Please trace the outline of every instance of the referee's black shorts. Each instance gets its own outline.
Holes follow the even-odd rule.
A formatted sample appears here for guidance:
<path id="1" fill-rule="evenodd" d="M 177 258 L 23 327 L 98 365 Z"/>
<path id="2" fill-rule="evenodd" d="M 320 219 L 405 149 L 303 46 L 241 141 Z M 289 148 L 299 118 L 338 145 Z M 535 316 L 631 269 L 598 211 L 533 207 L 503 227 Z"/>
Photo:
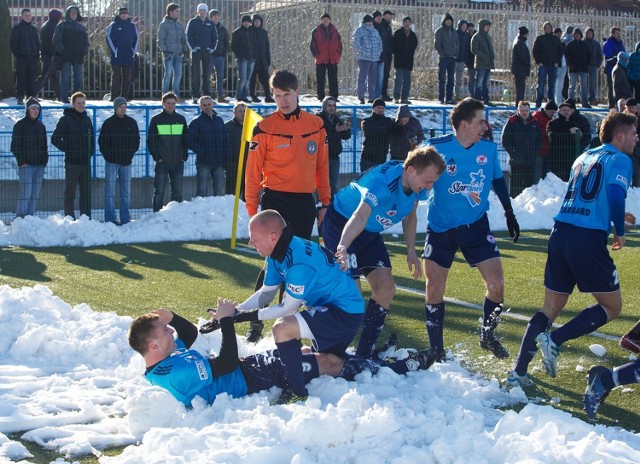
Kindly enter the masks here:
<path id="1" fill-rule="evenodd" d="M 262 210 L 271 209 L 278 211 L 284 219 L 293 229 L 295 235 L 302 238 L 310 240 L 317 215 L 315 200 L 311 193 L 294 193 L 277 191 L 269 189 L 265 189 L 262 194 L 261 199 L 261 206 Z"/>

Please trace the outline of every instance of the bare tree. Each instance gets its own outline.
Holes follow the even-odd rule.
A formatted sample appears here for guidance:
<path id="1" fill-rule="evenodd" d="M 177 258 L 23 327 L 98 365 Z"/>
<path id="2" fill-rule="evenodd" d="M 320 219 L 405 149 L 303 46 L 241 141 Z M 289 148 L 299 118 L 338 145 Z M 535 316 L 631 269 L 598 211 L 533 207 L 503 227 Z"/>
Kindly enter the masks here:
<path id="1" fill-rule="evenodd" d="M 12 57 L 10 48 L 11 18 L 9 9 L 6 0 L 0 0 L 0 96 L 4 98 L 15 95 L 15 86 L 12 69 Z"/>

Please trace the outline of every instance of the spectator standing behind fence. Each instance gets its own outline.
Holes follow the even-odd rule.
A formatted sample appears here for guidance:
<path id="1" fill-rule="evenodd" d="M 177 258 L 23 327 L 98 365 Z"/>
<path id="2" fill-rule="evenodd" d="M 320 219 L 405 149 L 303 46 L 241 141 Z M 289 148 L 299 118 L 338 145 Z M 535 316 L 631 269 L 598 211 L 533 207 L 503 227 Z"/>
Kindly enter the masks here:
<path id="1" fill-rule="evenodd" d="M 588 70 L 590 59 L 590 53 L 589 45 L 583 41 L 583 35 L 580 29 L 576 28 L 573 33 L 573 39 L 566 47 L 565 53 L 569 72 L 569 79 L 570 81 L 568 95 L 569 99 L 575 99 L 576 89 L 578 81 L 580 81 L 581 95 L 581 103 L 583 108 L 592 108 L 588 101 Z"/>
<path id="2" fill-rule="evenodd" d="M 74 93 L 80 91 L 83 86 L 83 64 L 85 56 L 88 54 L 89 45 L 88 35 L 85 27 L 81 23 L 83 20 L 77 6 L 73 5 L 67 8 L 65 15 L 65 20 L 56 27 L 53 40 L 55 53 L 54 58 L 56 65 L 60 67 L 61 71 L 61 75 L 60 98 L 63 103 L 69 103 L 69 83 L 71 76 L 71 72 L 73 69 L 73 83 L 72 88 Z"/>
<path id="3" fill-rule="evenodd" d="M 47 20 L 43 25 L 40 31 L 40 53 L 42 64 L 42 69 L 41 73 L 36 80 L 36 94 L 40 94 L 45 84 L 50 80 L 54 95 L 54 99 L 57 99 L 60 89 L 59 68 L 53 64 L 54 49 L 53 38 L 56 28 L 63 16 L 62 12 L 56 8 L 49 11 Z"/>
<path id="4" fill-rule="evenodd" d="M 139 35 L 136 27 L 130 20 L 128 8 L 122 6 L 118 12 L 113 21 L 108 27 L 106 33 L 106 40 L 111 52 L 111 65 L 112 69 L 111 88 L 111 95 L 110 100 L 113 101 L 118 97 L 123 97 L 128 101 L 130 98 L 130 88 L 132 72 L 134 67 L 134 57 L 138 50 L 138 41 Z"/>
<path id="5" fill-rule="evenodd" d="M 180 6 L 174 3 L 169 3 L 166 8 L 166 15 L 159 27 L 157 41 L 158 47 L 162 53 L 164 68 L 164 75 L 162 85 L 162 92 L 164 96 L 171 89 L 178 100 L 180 97 L 180 90 L 182 77 L 183 65 L 188 59 L 189 47 L 187 43 L 184 27 L 178 20 L 180 10 Z"/>
<path id="6" fill-rule="evenodd" d="M 324 128 L 327 135 L 329 163 L 329 180 L 331 188 L 331 199 L 336 194 L 339 188 L 340 155 L 343 150 L 342 141 L 351 139 L 351 124 L 349 120 L 343 121 L 336 113 L 336 98 L 329 96 L 324 98 L 322 105 L 322 110 L 319 114 L 324 123 Z"/>
<path id="7" fill-rule="evenodd" d="M 22 105 L 25 97 L 37 96 L 36 79 L 38 70 L 40 51 L 40 41 L 37 29 L 32 23 L 31 9 L 25 8 L 21 12 L 21 18 L 19 23 L 12 28 L 10 38 L 10 48 L 16 60 L 16 99 L 18 105 Z"/>
<path id="8" fill-rule="evenodd" d="M 184 162 L 188 159 L 188 129 L 185 117 L 175 111 L 177 96 L 170 92 L 162 95 L 162 111 L 151 118 L 148 130 L 147 147 L 155 162 L 155 173 L 153 203 L 153 211 L 157 212 L 162 208 L 167 179 L 170 178 L 171 196 L 171 201 L 182 202 L 182 197 Z"/>
<path id="9" fill-rule="evenodd" d="M 74 203 L 76 195 L 76 189 L 79 188 L 79 206 L 81 215 L 91 216 L 90 193 L 90 177 L 91 157 L 95 150 L 95 141 L 92 121 L 85 110 L 86 96 L 80 92 L 76 92 L 71 97 L 71 107 L 64 110 L 63 116 L 59 119 L 51 138 L 51 143 L 65 154 L 65 178 L 64 201 L 64 214 L 75 219 Z"/>
<path id="10" fill-rule="evenodd" d="M 127 110 L 127 100 L 123 97 L 117 97 L 114 101 L 114 114 L 102 123 L 98 140 L 99 149 L 105 160 L 105 221 L 121 225 L 131 222 L 131 217 L 129 209 L 131 193 L 131 180 L 132 160 L 140 145 L 140 136 L 137 121 L 126 114 Z M 115 199 L 115 193 L 116 179 L 120 185 L 119 196 L 119 221 L 116 220 Z"/>
<path id="11" fill-rule="evenodd" d="M 603 60 L 603 52 L 600 43 L 594 38 L 595 34 L 593 28 L 588 28 L 585 33 L 586 35 L 585 42 L 589 48 L 588 78 L 589 84 L 588 103 L 591 105 L 597 105 L 596 99 L 598 83 L 598 72 Z"/>
<path id="12" fill-rule="evenodd" d="M 627 76 L 627 66 L 629 59 L 629 54 L 625 52 L 618 53 L 617 62 L 612 71 L 612 77 L 614 97 L 615 100 L 624 99 L 625 101 L 633 96 L 633 92 Z"/>
<path id="13" fill-rule="evenodd" d="M 614 85 L 612 77 L 613 70 L 617 62 L 619 53 L 626 51 L 621 38 L 621 29 L 617 27 L 612 27 L 610 30 L 610 35 L 605 42 L 602 47 L 605 64 L 605 75 L 607 80 L 608 92 L 608 100 L 609 108 L 615 108 L 616 100 L 617 100 L 614 95 Z"/>
<path id="14" fill-rule="evenodd" d="M 579 144 L 580 148 L 580 152 L 586 150 L 591 140 L 591 125 L 588 119 L 576 108 L 576 104 L 574 99 L 569 98 L 565 101 L 569 104 L 571 109 L 570 120 L 574 122 L 580 131 L 581 134 Z"/>
<path id="15" fill-rule="evenodd" d="M 471 38 L 471 49 L 475 56 L 476 81 L 475 98 L 482 101 L 488 106 L 494 106 L 490 101 L 489 92 L 489 87 L 491 74 L 491 70 L 495 68 L 495 53 L 491 36 L 489 34 L 489 30 L 491 26 L 491 22 L 486 19 L 480 20 L 478 32 Z"/>
<path id="16" fill-rule="evenodd" d="M 224 126 L 224 122 L 213 109 L 214 103 L 212 97 L 204 96 L 199 99 L 201 112 L 199 116 L 193 119 L 189 125 L 189 147 L 196 155 L 197 183 L 197 197 L 208 197 L 209 187 L 213 181 L 213 195 L 218 196 L 224 195 L 226 190 L 226 171 L 231 161 L 231 152 L 228 134 Z"/>
<path id="17" fill-rule="evenodd" d="M 376 97 L 377 73 L 378 62 L 383 51 L 382 39 L 380 35 L 373 25 L 373 20 L 372 16 L 367 14 L 363 18 L 361 25 L 355 30 L 352 36 L 354 48 L 357 52 L 359 71 L 357 85 L 357 94 L 360 104 L 364 104 L 365 84 L 366 84 L 368 96 L 368 102 L 371 104 Z"/>
<path id="18" fill-rule="evenodd" d="M 233 118 L 225 123 L 225 127 L 228 135 L 231 152 L 231 160 L 230 167 L 227 173 L 226 185 L 227 184 L 226 190 L 227 194 L 235 195 L 236 183 L 239 165 L 242 132 L 246 105 L 242 102 L 238 102 L 234 105 L 233 112 Z M 246 166 L 249 144 L 245 143 L 245 148 L 241 178 L 240 198 L 244 201 L 244 170 Z"/>
<path id="19" fill-rule="evenodd" d="M 515 91 L 515 103 L 517 106 L 519 102 L 525 100 L 525 96 L 526 82 L 531 70 L 531 58 L 529 49 L 527 42 L 529 31 L 524 25 L 518 28 L 519 33 L 512 45 L 511 64 L 511 73 L 514 77 Z"/>
<path id="20" fill-rule="evenodd" d="M 467 25 L 467 32 L 468 40 L 467 44 L 466 63 L 468 78 L 467 88 L 470 96 L 473 96 L 475 91 L 475 78 L 476 74 L 475 65 L 475 56 L 471 51 L 471 39 L 475 33 L 475 25 L 470 22 Z"/>
<path id="21" fill-rule="evenodd" d="M 395 123 L 392 118 L 385 116 L 386 105 L 383 99 L 377 98 L 372 105 L 372 115 L 363 119 L 362 124 L 363 135 L 360 168 L 360 172 L 363 173 L 372 167 L 386 162 L 389 150 L 391 133 L 394 129 Z"/>
<path id="22" fill-rule="evenodd" d="M 411 86 L 412 71 L 414 64 L 414 58 L 418 43 L 417 36 L 411 28 L 412 22 L 411 18 L 408 16 L 403 19 L 403 26 L 394 33 L 393 40 L 393 44 L 394 64 L 396 72 L 394 87 L 394 103 L 410 104 L 409 97 Z"/>
<path id="23" fill-rule="evenodd" d="M 567 100 L 568 90 L 568 68 L 566 54 L 566 47 L 573 39 L 573 33 L 574 29 L 573 26 L 567 26 L 563 35 L 561 28 L 554 29 L 554 34 L 560 38 L 563 50 L 563 57 L 561 66 L 558 68 L 558 72 L 556 80 L 556 86 L 555 101 L 557 102 Z"/>
<path id="24" fill-rule="evenodd" d="M 338 66 L 342 53 L 342 42 L 340 34 L 331 22 L 330 15 L 326 13 L 321 16 L 320 24 L 314 28 L 311 34 L 310 49 L 311 53 L 315 60 L 316 72 L 317 96 L 318 100 L 324 101 L 325 95 L 325 74 L 328 78 L 329 94 L 337 101 L 339 95 L 338 80 L 337 76 L 338 70 Z"/>
<path id="25" fill-rule="evenodd" d="M 407 154 L 412 150 L 418 146 L 426 139 L 420 122 L 414 117 L 408 105 L 400 105 L 397 111 L 395 124 L 390 140 L 390 158 L 403 161 L 407 158 Z"/>
<path id="26" fill-rule="evenodd" d="M 553 118 L 558 109 L 557 105 L 554 101 L 550 101 L 533 113 L 532 117 L 538 122 L 541 133 L 541 141 L 539 153 L 535 163 L 533 178 L 535 184 L 544 177 L 549 170 L 548 162 L 549 156 L 549 138 L 547 134 L 547 128 L 548 124 Z"/>
<path id="27" fill-rule="evenodd" d="M 549 169 L 558 177 L 566 182 L 568 181 L 570 168 L 573 162 L 579 153 L 579 129 L 576 123 L 570 120 L 571 112 L 571 106 L 569 102 L 564 102 L 559 105 L 557 118 L 549 122 L 547 126 L 547 132 L 549 139 Z"/>
<path id="28" fill-rule="evenodd" d="M 381 36 L 383 46 L 383 50 L 381 60 L 378 65 L 377 71 L 378 73 L 376 89 L 376 97 L 382 98 L 385 102 L 392 101 L 391 97 L 388 94 L 388 82 L 390 74 L 393 52 L 393 34 L 391 26 L 392 17 L 396 15 L 389 10 L 385 10 L 382 14 L 381 20 L 377 24 L 374 13 L 374 24 Z"/>
<path id="29" fill-rule="evenodd" d="M 233 31 L 232 36 L 231 46 L 236 62 L 238 78 L 235 97 L 237 101 L 243 101 L 247 103 L 252 103 L 249 99 L 249 82 L 254 68 L 256 57 L 256 51 L 253 42 L 250 30 L 251 22 L 251 17 L 245 14 L 241 19 L 241 26 Z"/>
<path id="30" fill-rule="evenodd" d="M 252 15 L 252 25 L 250 29 L 255 47 L 255 54 L 256 60 L 249 84 L 249 91 L 253 102 L 259 103 L 260 101 L 256 94 L 256 79 L 259 79 L 265 95 L 265 103 L 275 103 L 271 95 L 269 85 L 269 69 L 271 62 L 271 55 L 269 38 L 268 33 L 263 27 L 263 18 L 257 14 Z"/>
<path id="31" fill-rule="evenodd" d="M 468 28 L 468 22 L 461 18 L 458 22 L 456 31 L 458 39 L 458 51 L 455 60 L 455 76 L 454 99 L 457 101 L 462 100 L 461 91 L 466 63 L 468 50 L 469 46 L 470 38 L 466 32 Z"/>
<path id="32" fill-rule="evenodd" d="M 553 34 L 553 28 L 551 22 L 545 22 L 543 26 L 543 34 L 537 36 L 534 42 L 532 54 L 538 69 L 536 108 L 541 108 L 546 86 L 548 101 L 555 101 L 556 83 L 558 68 L 562 63 L 563 50 L 562 49 L 562 43 L 559 38 Z"/>
<path id="33" fill-rule="evenodd" d="M 187 41 L 191 51 L 191 89 L 192 103 L 197 104 L 199 96 L 206 96 L 210 95 L 210 79 L 213 63 L 213 53 L 217 47 L 218 39 L 217 31 L 214 25 L 208 16 L 208 6 L 201 2 L 197 7 L 197 12 L 196 16 L 190 19 L 187 25 L 186 31 Z"/>
<path id="34" fill-rule="evenodd" d="M 631 53 L 629 59 L 627 66 L 627 74 L 631 88 L 632 88 L 633 96 L 636 100 L 640 99 L 640 42 L 636 42 L 634 52 Z"/>
<path id="35" fill-rule="evenodd" d="M 46 128 L 39 118 L 41 111 L 41 106 L 37 99 L 33 97 L 27 99 L 25 104 L 26 116 L 15 123 L 12 131 L 11 150 L 16 159 L 18 170 L 20 191 L 16 209 L 16 217 L 23 218 L 29 214 L 34 216 L 46 165 L 48 161 L 48 153 Z"/>
<path id="36" fill-rule="evenodd" d="M 542 134 L 538 121 L 532 117 L 530 105 L 528 101 L 519 101 L 516 114 L 511 115 L 504 126 L 502 136 L 502 145 L 509 154 L 510 176 L 510 197 L 515 198 L 525 189 L 531 186 L 538 181 L 534 174 L 536 162 L 541 148 Z"/>
<path id="37" fill-rule="evenodd" d="M 441 25 L 435 32 L 434 47 L 439 56 L 438 67 L 438 99 L 441 104 L 454 104 L 453 98 L 453 94 L 456 64 L 456 58 L 458 54 L 458 34 L 453 28 L 453 16 L 449 13 L 444 13 Z"/>
<path id="38" fill-rule="evenodd" d="M 213 52 L 212 61 L 212 69 L 215 70 L 216 78 L 215 95 L 219 103 L 229 103 L 225 96 L 224 84 L 226 65 L 226 59 L 229 48 L 229 32 L 220 20 L 221 12 L 217 9 L 213 9 L 209 11 L 209 17 L 213 24 L 216 30 L 218 39 L 217 46 Z"/>

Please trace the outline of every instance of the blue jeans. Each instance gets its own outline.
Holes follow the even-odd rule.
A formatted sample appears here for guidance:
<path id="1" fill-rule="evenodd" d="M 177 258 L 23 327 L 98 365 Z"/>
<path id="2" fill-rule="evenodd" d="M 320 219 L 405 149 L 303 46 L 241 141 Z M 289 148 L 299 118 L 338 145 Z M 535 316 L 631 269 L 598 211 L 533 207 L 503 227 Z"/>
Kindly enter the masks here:
<path id="1" fill-rule="evenodd" d="M 588 72 L 569 72 L 569 78 L 570 84 L 568 92 L 568 98 L 575 99 L 575 93 L 578 79 L 580 82 L 580 87 L 581 103 L 583 106 L 588 103 Z"/>
<path id="2" fill-rule="evenodd" d="M 18 171 L 20 191 L 20 195 L 18 199 L 16 210 L 16 216 L 22 218 L 28 215 L 34 215 L 37 201 L 39 197 L 42 182 L 44 175 L 45 165 L 27 165 L 18 167 Z"/>
<path id="3" fill-rule="evenodd" d="M 215 166 L 204 164 L 196 164 L 197 176 L 197 189 L 196 196 L 201 197 L 205 197 L 209 195 L 210 178 L 213 183 L 213 194 L 216 196 L 221 196 L 225 194 L 226 186 L 226 174 L 223 166 Z"/>
<path id="4" fill-rule="evenodd" d="M 237 65 L 238 77 L 237 87 L 235 96 L 236 100 L 246 99 L 249 94 L 249 86 L 250 78 L 253 73 L 254 66 L 255 64 L 255 60 L 249 60 L 244 59 L 240 60 L 236 60 Z"/>
<path id="5" fill-rule="evenodd" d="M 562 93 L 564 82 L 565 76 L 566 78 L 568 68 L 566 66 L 562 66 L 557 68 L 556 84 L 555 89 L 555 101 L 558 105 L 565 100 L 564 99 Z"/>
<path id="6" fill-rule="evenodd" d="M 73 70 L 73 87 L 72 85 L 73 92 L 80 91 L 83 85 L 83 64 L 81 63 L 61 62 L 61 72 L 60 93 L 59 98 L 63 101 L 69 100 L 69 84 L 72 68 Z"/>
<path id="7" fill-rule="evenodd" d="M 331 199 L 337 193 L 339 189 L 338 187 L 339 181 L 340 163 L 340 159 L 329 159 L 329 178 L 331 190 Z"/>
<path id="8" fill-rule="evenodd" d="M 167 176 L 170 180 L 171 194 L 171 201 L 182 202 L 183 173 L 184 167 L 184 162 L 172 163 L 156 162 L 155 169 L 154 191 L 153 200 L 153 211 L 156 212 L 162 208 L 167 181 Z"/>
<path id="9" fill-rule="evenodd" d="M 378 62 L 374 61 L 358 60 L 358 65 L 359 71 L 357 83 L 357 95 L 360 100 L 364 100 L 365 90 L 365 82 L 367 88 L 369 100 L 373 100 L 378 97 L 374 95 L 376 90 L 378 70 Z M 384 69 L 383 65 L 381 69 Z"/>
<path id="10" fill-rule="evenodd" d="M 546 80 L 548 82 L 547 97 L 549 101 L 555 101 L 555 94 L 557 71 L 558 68 L 554 66 L 540 66 L 538 69 L 538 77 L 537 90 L 536 107 L 540 108 L 544 97 Z"/>
<path id="11" fill-rule="evenodd" d="M 440 57 L 438 65 L 438 97 L 439 101 L 450 101 L 453 99 L 454 79 L 456 65 L 455 58 Z M 445 91 L 445 81 L 446 83 L 446 94 Z"/>
<path id="12" fill-rule="evenodd" d="M 216 79 L 216 97 L 224 97 L 224 89 L 225 67 L 225 56 L 214 56 L 212 59 L 213 69 L 215 69 Z"/>
<path id="13" fill-rule="evenodd" d="M 165 54 L 163 59 L 164 65 L 164 75 L 162 85 L 162 94 L 169 92 L 170 85 L 175 96 L 180 96 L 180 87 L 181 83 L 183 66 L 182 65 L 182 57 L 178 54 Z"/>
<path id="14" fill-rule="evenodd" d="M 129 223 L 131 219 L 129 210 L 130 198 L 131 174 L 131 165 L 126 166 L 114 163 L 105 162 L 105 222 L 116 223 L 115 204 L 115 190 L 116 178 L 119 182 L 120 188 L 119 195 L 120 203 L 119 207 L 120 219 L 121 224 Z"/>
<path id="15" fill-rule="evenodd" d="M 490 101 L 489 96 L 489 85 L 491 73 L 491 69 L 476 69 L 476 84 L 474 98 L 482 101 L 486 104 Z"/>
<path id="16" fill-rule="evenodd" d="M 412 70 L 399 68 L 396 68 L 396 72 L 393 93 L 394 99 L 408 100 L 409 95 L 411 86 L 411 80 Z"/>

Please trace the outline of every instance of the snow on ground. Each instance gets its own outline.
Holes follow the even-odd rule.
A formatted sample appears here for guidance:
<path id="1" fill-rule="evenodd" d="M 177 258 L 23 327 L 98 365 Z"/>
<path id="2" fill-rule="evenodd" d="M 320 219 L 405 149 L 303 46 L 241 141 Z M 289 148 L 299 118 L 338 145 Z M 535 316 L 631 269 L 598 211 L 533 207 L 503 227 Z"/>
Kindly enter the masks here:
<path id="1" fill-rule="evenodd" d="M 527 400 L 522 390 L 502 391 L 496 379 L 485 379 L 469 373 L 456 361 L 435 365 L 429 370 L 400 376 L 385 368 L 376 377 L 364 372 L 353 382 L 323 376 L 310 384 L 310 398 L 305 405 L 269 406 L 269 401 L 279 393 L 274 390 L 235 400 L 222 394 L 211 407 L 197 399 L 189 412 L 161 388 L 151 387 L 142 376 L 144 365 L 142 358 L 128 347 L 125 334 L 132 319 L 94 311 L 85 304 L 70 306 L 40 285 L 30 288 L 16 289 L 0 286 L 0 323 L 4 329 L 0 342 L 0 458 L 19 459 L 30 455 L 20 443 L 7 439 L 9 433 L 24 432 L 21 437 L 58 452 L 70 459 L 109 447 L 126 446 L 121 456 L 100 459 L 105 463 L 169 462 L 174 463 L 276 463 L 485 463 L 508 462 L 547 463 L 640 463 L 640 435 L 616 428 L 589 424 L 550 406 L 529 404 L 518 413 L 509 408 Z M 205 353 L 219 348 L 219 332 L 200 337 L 194 346 Z M 256 346 L 248 346 L 240 339 L 241 356 L 273 346 L 273 339 L 264 339 Z"/>

